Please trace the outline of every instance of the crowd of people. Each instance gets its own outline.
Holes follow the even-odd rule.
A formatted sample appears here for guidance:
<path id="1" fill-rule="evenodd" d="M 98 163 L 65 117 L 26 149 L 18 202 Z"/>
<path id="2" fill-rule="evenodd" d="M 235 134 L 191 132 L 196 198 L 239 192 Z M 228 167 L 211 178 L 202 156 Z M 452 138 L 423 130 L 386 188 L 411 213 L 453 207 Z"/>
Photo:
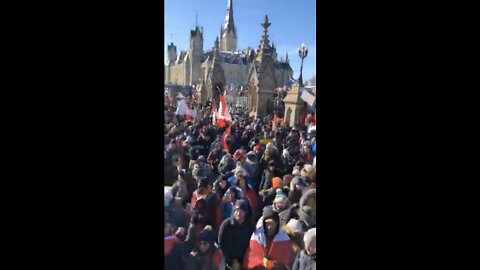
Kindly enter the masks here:
<path id="1" fill-rule="evenodd" d="M 165 193 L 165 208 L 164 245 L 165 269 L 186 270 L 251 269 L 284 269 L 303 270 L 316 268 L 316 221 L 318 214 L 316 207 L 316 149 L 315 114 L 308 115 L 304 123 L 291 127 L 287 125 L 275 125 L 275 117 L 253 118 L 245 114 L 236 114 L 226 126 L 219 127 L 215 122 L 210 105 L 197 107 L 196 117 L 175 116 L 175 106 L 165 107 L 165 167 L 164 176 L 165 186 L 171 187 Z"/>

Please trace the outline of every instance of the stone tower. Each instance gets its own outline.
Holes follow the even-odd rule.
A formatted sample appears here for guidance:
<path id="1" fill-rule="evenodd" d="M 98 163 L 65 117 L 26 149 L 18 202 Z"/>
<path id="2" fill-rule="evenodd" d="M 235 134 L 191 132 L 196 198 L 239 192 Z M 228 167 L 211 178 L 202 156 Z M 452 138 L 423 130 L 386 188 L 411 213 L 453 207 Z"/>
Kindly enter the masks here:
<path id="1" fill-rule="evenodd" d="M 212 66 L 211 70 L 206 79 L 207 81 L 208 96 L 208 100 L 215 100 L 218 104 L 219 95 L 221 90 L 225 86 L 226 82 L 225 75 L 224 71 L 221 65 L 219 53 L 219 40 L 217 36 L 213 50 L 213 55 Z M 219 92 L 218 87 L 220 90 Z"/>
<path id="2" fill-rule="evenodd" d="M 177 49 L 175 45 L 171 42 L 172 43 L 167 46 L 168 58 L 168 65 L 173 65 L 177 57 Z"/>
<path id="3" fill-rule="evenodd" d="M 190 36 L 190 42 L 189 46 L 188 53 L 190 60 L 189 66 L 190 72 L 189 77 L 187 81 L 190 85 L 194 84 L 198 84 L 200 77 L 201 79 L 201 74 L 200 74 L 203 51 L 203 28 L 196 27 L 191 31 Z"/>
<path id="4" fill-rule="evenodd" d="M 266 15 L 262 24 L 264 31 L 260 45 L 254 61 L 251 66 L 247 81 L 249 92 L 249 101 L 250 115 L 257 117 L 263 117 L 269 114 L 273 113 L 273 104 L 272 102 L 274 94 L 274 90 L 277 86 L 277 83 L 275 73 L 275 66 L 273 56 L 273 49 L 270 44 L 268 37 L 268 27 L 271 25 L 268 21 L 268 16 Z"/>
<path id="5" fill-rule="evenodd" d="M 230 51 L 232 52 L 237 51 L 237 37 L 233 16 L 233 9 L 232 0 L 228 0 L 227 7 L 226 15 L 224 24 L 221 29 L 220 38 L 220 51 Z"/>

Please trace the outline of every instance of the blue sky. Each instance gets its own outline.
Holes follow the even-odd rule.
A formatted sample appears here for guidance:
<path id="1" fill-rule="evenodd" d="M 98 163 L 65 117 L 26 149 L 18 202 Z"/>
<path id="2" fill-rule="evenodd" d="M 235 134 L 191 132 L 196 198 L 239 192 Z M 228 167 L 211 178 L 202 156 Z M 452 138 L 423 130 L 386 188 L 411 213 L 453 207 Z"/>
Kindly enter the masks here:
<path id="1" fill-rule="evenodd" d="M 238 44 L 238 49 L 244 49 L 248 47 L 257 48 L 261 39 L 262 31 L 261 24 L 266 13 L 271 23 L 269 30 L 270 41 L 275 44 L 279 57 L 285 57 L 285 53 L 288 52 L 290 63 L 293 69 L 295 78 L 299 76 L 300 64 L 297 49 L 303 41 L 309 48 L 309 54 L 304 62 L 303 75 L 304 79 L 309 79 L 316 74 L 316 0 L 233 0 L 234 21 L 237 28 Z M 198 13 L 198 25 L 204 27 L 204 50 L 212 48 L 216 37 L 220 35 L 220 28 L 225 20 L 227 0 L 165 0 L 165 35 L 164 39 L 165 47 L 165 60 L 167 53 L 167 44 L 173 43 L 177 46 L 177 50 L 187 50 L 190 30 L 195 26 L 195 14 Z"/>

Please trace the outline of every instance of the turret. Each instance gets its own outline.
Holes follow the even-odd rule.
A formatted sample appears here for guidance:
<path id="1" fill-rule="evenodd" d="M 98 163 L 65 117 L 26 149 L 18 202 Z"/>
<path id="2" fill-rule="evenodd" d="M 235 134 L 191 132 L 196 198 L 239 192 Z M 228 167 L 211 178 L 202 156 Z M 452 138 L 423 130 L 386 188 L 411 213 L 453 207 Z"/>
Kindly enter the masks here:
<path id="1" fill-rule="evenodd" d="M 167 47 L 168 61 L 168 65 L 170 65 L 174 63 L 177 57 L 177 49 L 175 45 L 174 45 L 172 41 Z"/>

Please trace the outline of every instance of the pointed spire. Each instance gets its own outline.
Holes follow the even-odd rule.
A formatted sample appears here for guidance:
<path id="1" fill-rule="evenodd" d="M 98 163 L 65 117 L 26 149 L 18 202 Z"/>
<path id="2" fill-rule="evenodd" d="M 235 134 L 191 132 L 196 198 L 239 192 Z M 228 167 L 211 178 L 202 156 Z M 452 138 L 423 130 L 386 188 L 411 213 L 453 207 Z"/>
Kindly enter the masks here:
<path id="1" fill-rule="evenodd" d="M 218 64 L 219 58 L 220 57 L 219 52 L 219 39 L 217 35 L 214 45 L 213 52 L 213 54 L 212 61 L 214 65 L 217 64 Z"/>
<path id="2" fill-rule="evenodd" d="M 225 29 L 227 33 L 231 31 L 233 31 L 233 33 L 235 33 L 235 29 L 233 15 L 233 7 L 232 0 L 228 0 L 227 7 L 226 15 L 223 29 L 225 32 Z"/>
<path id="3" fill-rule="evenodd" d="M 268 37 L 268 27 L 272 24 L 268 22 L 268 17 L 269 16 L 265 15 L 264 20 L 265 21 L 261 24 L 264 29 L 264 34 L 263 34 L 261 42 L 259 48 L 262 49 L 270 49 L 270 46 Z"/>
<path id="4" fill-rule="evenodd" d="M 199 12 L 195 11 L 195 27 L 198 27 L 198 13 Z"/>
<path id="5" fill-rule="evenodd" d="M 263 21 L 262 25 L 264 28 L 264 32 L 267 32 L 268 30 L 267 31 L 268 27 L 272 24 L 270 23 L 269 23 L 268 19 L 268 15 L 265 15 L 264 19 L 264 23 Z"/>
<path id="6" fill-rule="evenodd" d="M 286 60 L 284 61 L 288 63 L 289 61 L 288 56 L 288 52 L 286 52 Z"/>

